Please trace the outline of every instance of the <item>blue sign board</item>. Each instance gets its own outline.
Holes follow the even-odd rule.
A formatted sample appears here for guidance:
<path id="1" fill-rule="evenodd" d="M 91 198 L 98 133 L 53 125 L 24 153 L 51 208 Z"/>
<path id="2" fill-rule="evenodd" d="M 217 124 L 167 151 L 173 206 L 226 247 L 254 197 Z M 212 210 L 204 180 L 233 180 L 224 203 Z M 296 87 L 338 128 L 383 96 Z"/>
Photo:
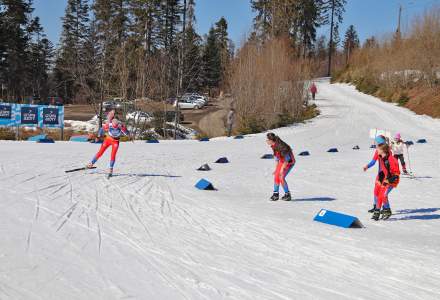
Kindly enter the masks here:
<path id="1" fill-rule="evenodd" d="M 30 126 L 44 128 L 42 127 L 62 128 L 64 125 L 64 106 L 51 106 L 20 104 L 1 104 L 0 106 L 0 126 L 6 126 L 10 127 L 17 126 Z"/>
<path id="2" fill-rule="evenodd" d="M 0 105 L 0 119 L 11 119 L 12 117 L 12 106 L 8 105 Z"/>
<path id="3" fill-rule="evenodd" d="M 16 126 L 18 116 L 16 116 L 16 105 L 14 104 L 2 104 L 4 103 L 0 104 L 0 126 Z"/>
<path id="4" fill-rule="evenodd" d="M 51 126 L 58 125 L 59 123 L 59 111 L 57 108 L 51 107 L 45 107 L 42 109 L 43 115 L 42 121 L 43 123 L 43 127 L 44 125 Z"/>
<path id="5" fill-rule="evenodd" d="M 20 112 L 21 118 L 20 125 L 37 125 L 38 123 L 38 106 L 21 106 L 20 108 Z"/>

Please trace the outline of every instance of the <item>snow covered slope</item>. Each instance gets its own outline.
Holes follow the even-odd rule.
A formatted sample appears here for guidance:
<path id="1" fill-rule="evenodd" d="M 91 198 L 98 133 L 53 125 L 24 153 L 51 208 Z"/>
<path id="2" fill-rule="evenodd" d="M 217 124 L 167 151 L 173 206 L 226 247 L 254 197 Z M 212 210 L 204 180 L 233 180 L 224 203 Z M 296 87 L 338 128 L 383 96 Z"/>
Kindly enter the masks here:
<path id="1" fill-rule="evenodd" d="M 97 170 L 65 174 L 64 170 L 85 164 L 97 150 L 97 145 L 77 143 L 38 144 L 27 142 L 0 142 L 0 299 L 382 299 L 440 299 L 440 173 L 439 168 L 440 122 L 358 93 L 353 87 L 341 84 L 331 85 L 324 79 L 318 83 L 318 102 L 322 115 L 306 124 L 275 130 L 290 143 L 296 153 L 308 149 L 310 157 L 299 157 L 295 169 L 288 178 L 296 200 L 291 202 L 271 202 L 273 160 L 260 160 L 261 154 L 270 153 L 263 133 L 240 140 L 221 138 L 205 143 L 194 141 L 166 141 L 159 144 L 125 143 L 121 145 L 114 178 L 107 180 L 103 174 L 108 164 L 108 153 L 99 161 Z M 403 179 L 398 189 L 392 192 L 390 199 L 394 215 L 390 221 L 374 222 L 366 211 L 371 207 L 373 182 L 376 169 L 364 173 L 361 167 L 371 159 L 369 128 L 377 128 L 401 132 L 405 139 L 427 138 L 428 144 L 413 146 L 410 151 L 412 167 L 417 179 Z M 313 222 L 313 218 L 322 207 L 357 216 L 366 227 L 362 229 L 344 229 Z M 202 176 L 211 181 L 219 191 L 198 191 L 193 186 Z M 202 173 L 194 170 L 207 161 L 214 170 Z M 219 165 L 211 163 L 223 155 L 232 163 Z M 336 146 L 340 152 L 331 154 L 325 151 Z M 353 145 L 360 145 L 361 151 L 352 150 Z"/>

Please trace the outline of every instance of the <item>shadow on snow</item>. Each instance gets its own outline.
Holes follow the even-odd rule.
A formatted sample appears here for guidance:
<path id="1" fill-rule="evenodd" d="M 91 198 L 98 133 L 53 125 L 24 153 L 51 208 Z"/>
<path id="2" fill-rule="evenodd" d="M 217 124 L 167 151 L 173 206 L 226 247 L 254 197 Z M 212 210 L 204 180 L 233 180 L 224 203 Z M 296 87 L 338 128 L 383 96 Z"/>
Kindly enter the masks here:
<path id="1" fill-rule="evenodd" d="M 165 174 L 156 174 L 138 173 L 115 173 L 111 176 L 114 177 L 156 177 L 175 178 L 181 178 L 182 176 L 171 175 Z M 105 173 L 95 173 L 98 174 L 107 174 Z"/>
<path id="2" fill-rule="evenodd" d="M 396 221 L 417 220 L 436 220 L 440 219 L 440 214 L 430 214 L 428 213 L 433 213 L 439 211 L 440 211 L 440 208 L 421 208 L 417 209 L 406 209 L 397 211 L 394 215 L 395 216 L 404 215 L 401 217 L 396 218 L 394 217 L 389 219 L 389 221 Z M 407 215 L 409 214 L 422 214 L 420 215 Z"/>
<path id="3" fill-rule="evenodd" d="M 336 200 L 336 198 L 328 197 L 313 197 L 311 198 L 299 198 L 297 199 L 295 198 L 291 201 L 296 202 L 321 202 L 332 201 Z"/>

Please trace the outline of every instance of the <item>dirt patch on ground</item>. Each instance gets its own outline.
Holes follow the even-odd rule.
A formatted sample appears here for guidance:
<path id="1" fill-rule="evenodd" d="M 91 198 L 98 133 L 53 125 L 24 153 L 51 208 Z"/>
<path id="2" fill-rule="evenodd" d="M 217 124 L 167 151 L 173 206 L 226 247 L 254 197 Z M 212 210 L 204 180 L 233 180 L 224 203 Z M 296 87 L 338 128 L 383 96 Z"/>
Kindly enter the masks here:
<path id="1" fill-rule="evenodd" d="M 230 104 L 232 100 L 231 98 L 224 98 L 216 100 L 217 109 L 203 116 L 198 123 L 198 127 L 201 129 L 202 133 L 210 137 L 214 137 L 223 136 L 226 134 L 226 120 L 228 112 L 229 112 Z"/>
<path id="2" fill-rule="evenodd" d="M 436 118 L 440 118 L 440 89 L 436 90 L 427 88 L 414 88 L 409 91 L 408 95 L 410 99 L 405 106 L 418 114 L 425 114 Z"/>
<path id="3" fill-rule="evenodd" d="M 65 113 L 65 120 L 66 120 L 87 121 L 93 118 L 96 114 L 96 113 L 91 105 L 67 105 L 64 107 Z"/>

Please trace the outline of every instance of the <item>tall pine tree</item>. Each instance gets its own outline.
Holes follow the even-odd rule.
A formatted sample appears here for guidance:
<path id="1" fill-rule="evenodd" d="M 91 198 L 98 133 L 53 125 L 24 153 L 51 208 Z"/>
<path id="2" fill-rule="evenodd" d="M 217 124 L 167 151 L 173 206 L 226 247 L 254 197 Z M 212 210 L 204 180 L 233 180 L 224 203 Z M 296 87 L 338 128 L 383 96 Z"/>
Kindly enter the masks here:
<path id="1" fill-rule="evenodd" d="M 32 23 L 33 38 L 30 50 L 29 72 L 31 80 L 32 95 L 40 99 L 44 102 L 48 102 L 46 100 L 49 95 L 50 86 L 49 79 L 49 71 L 52 67 L 52 62 L 54 55 L 54 49 L 52 43 L 49 41 L 44 33 L 37 16 Z"/>
<path id="2" fill-rule="evenodd" d="M 320 0 L 321 4 L 320 9 L 321 7 L 322 25 L 330 24 L 330 34 L 329 45 L 328 62 L 328 66 L 327 75 L 330 76 L 331 74 L 332 61 L 333 51 L 336 47 L 333 45 L 334 41 L 333 35 L 335 30 L 334 27 L 341 23 L 343 18 L 343 13 L 345 12 L 345 8 L 346 0 Z"/>
<path id="3" fill-rule="evenodd" d="M 211 27 L 206 39 L 206 44 L 204 48 L 202 60 L 203 62 L 203 80 L 204 86 L 211 90 L 218 87 L 221 79 L 221 55 L 216 36 L 216 32 L 214 27 Z"/>
<path id="4" fill-rule="evenodd" d="M 16 101 L 22 99 L 32 91 L 28 88 L 30 79 L 29 68 L 32 29 L 33 31 L 31 14 L 33 10 L 32 5 L 32 1 L 16 0 L 0 0 L 0 21 L 1 31 L 0 74 L 0 82 L 2 86 L 6 88 L 6 94 L 2 96 L 11 101 Z"/>
<path id="5" fill-rule="evenodd" d="M 87 70 L 84 59 L 84 48 L 89 30 L 89 8 L 87 0 L 68 0 L 63 21 L 63 27 L 55 70 L 55 76 L 57 83 L 58 94 L 62 96 L 67 102 L 76 100 L 74 98 L 77 93 L 86 83 Z"/>
<path id="6" fill-rule="evenodd" d="M 220 55 L 221 73 L 221 81 L 225 80 L 226 73 L 228 68 L 233 54 L 231 48 L 232 43 L 228 36 L 228 24 L 225 18 L 223 16 L 219 21 L 215 23 L 215 34 Z"/>
<path id="7" fill-rule="evenodd" d="M 359 38 L 357 33 L 353 25 L 350 25 L 347 30 L 345 34 L 344 45 L 344 52 L 346 59 L 346 64 L 348 64 L 352 53 L 355 49 L 359 48 L 360 44 Z"/>

